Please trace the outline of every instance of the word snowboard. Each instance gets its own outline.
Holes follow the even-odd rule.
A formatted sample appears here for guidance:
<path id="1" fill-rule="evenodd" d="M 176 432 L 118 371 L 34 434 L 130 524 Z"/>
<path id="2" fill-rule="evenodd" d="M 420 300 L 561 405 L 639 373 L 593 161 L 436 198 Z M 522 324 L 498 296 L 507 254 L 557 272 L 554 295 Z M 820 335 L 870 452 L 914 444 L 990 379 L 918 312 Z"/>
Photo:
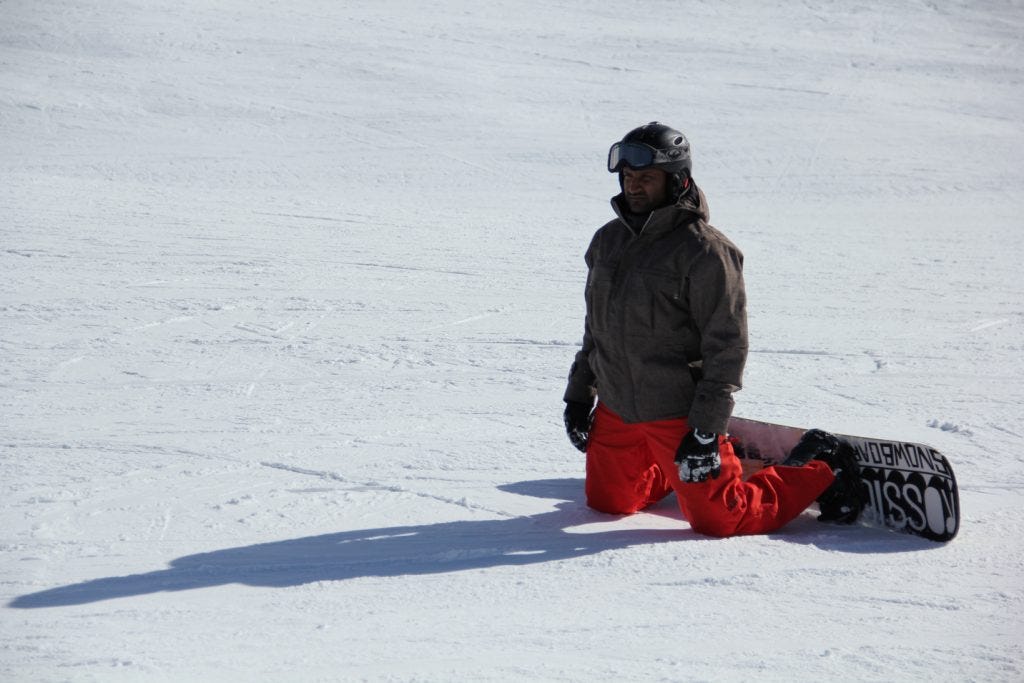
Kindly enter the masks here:
<path id="1" fill-rule="evenodd" d="M 875 525 L 941 542 L 949 541 L 957 534 L 960 522 L 960 510 L 958 490 L 954 474 L 946 457 L 932 447 L 923 444 L 836 434 L 855 447 L 859 464 L 862 484 L 867 502 L 858 522 Z M 730 420 L 730 438 L 747 475 L 765 466 L 782 462 L 806 430 L 798 428 L 735 417 Z"/>

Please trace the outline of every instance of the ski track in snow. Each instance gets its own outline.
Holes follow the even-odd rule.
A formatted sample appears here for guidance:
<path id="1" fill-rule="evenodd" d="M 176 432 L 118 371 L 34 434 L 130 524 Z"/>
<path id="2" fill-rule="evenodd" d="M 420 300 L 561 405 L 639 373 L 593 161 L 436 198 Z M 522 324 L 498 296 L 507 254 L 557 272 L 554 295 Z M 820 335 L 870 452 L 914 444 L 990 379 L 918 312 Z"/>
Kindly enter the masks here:
<path id="1" fill-rule="evenodd" d="M 317 478 L 352 485 L 364 490 L 377 490 L 398 493 L 404 493 L 473 510 L 482 511 L 499 516 L 508 517 L 514 516 L 509 513 L 495 509 L 490 509 L 480 505 L 471 503 L 464 497 L 457 499 L 435 494 L 413 491 L 404 487 L 392 485 L 386 485 L 379 482 L 355 482 L 336 473 L 330 472 L 313 470 L 271 462 L 260 462 L 262 466 Z M 428 479 L 425 483 L 431 483 Z"/>
<path id="2" fill-rule="evenodd" d="M 1024 287 L 1019 276 L 1024 208 L 1022 53 L 1024 10 L 1018 3 L 695 3 L 622 7 L 583 2 L 468 3 L 178 3 L 3 3 L 0 25 L 0 354 L 0 679 L 9 680 L 738 681 L 742 680 L 1023 680 L 1024 428 Z M 618 186 L 603 167 L 608 145 L 633 126 L 657 118 L 681 127 L 694 145 L 695 177 L 710 198 L 713 222 L 744 250 L 752 348 L 736 414 L 758 419 L 932 444 L 951 458 L 961 488 L 961 535 L 945 546 L 863 527 L 824 526 L 809 511 L 774 535 L 716 540 L 693 535 L 671 498 L 631 518 L 599 515 L 584 505 L 582 459 L 561 432 L 561 391 L 583 328 L 584 250 Z"/>

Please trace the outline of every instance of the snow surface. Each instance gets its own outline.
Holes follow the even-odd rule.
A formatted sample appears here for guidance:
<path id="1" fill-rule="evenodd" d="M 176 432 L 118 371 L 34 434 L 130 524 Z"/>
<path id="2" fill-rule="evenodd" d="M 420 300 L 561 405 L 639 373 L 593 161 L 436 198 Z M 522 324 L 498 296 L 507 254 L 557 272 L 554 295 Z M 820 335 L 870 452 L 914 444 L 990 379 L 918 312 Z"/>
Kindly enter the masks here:
<path id="1" fill-rule="evenodd" d="M 1024 255 L 1024 6 L 1019 2 L 787 2 L 403 1 L 3 0 L 0 4 L 0 343 L 0 679 L 16 681 L 229 680 L 649 680 L 1024 680 L 1024 292 L 1019 265 Z M 629 519 L 594 514 L 582 502 L 583 460 L 563 436 L 561 392 L 582 329 L 583 251 L 618 186 L 604 168 L 607 146 L 634 125 L 658 118 L 687 132 L 715 223 L 745 251 L 752 349 L 737 415 L 931 443 L 949 455 L 961 481 L 961 536 L 945 546 L 877 530 L 818 525 L 811 510 L 775 535 L 714 540 L 692 534 L 672 499 Z"/>

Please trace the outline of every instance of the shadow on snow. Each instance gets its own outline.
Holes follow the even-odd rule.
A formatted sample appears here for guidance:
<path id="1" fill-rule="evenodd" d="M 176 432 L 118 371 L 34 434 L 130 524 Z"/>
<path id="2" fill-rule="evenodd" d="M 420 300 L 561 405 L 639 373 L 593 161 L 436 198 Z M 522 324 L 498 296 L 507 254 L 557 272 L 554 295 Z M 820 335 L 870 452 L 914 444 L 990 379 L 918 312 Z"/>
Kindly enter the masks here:
<path id="1" fill-rule="evenodd" d="M 191 590 L 235 583 L 262 587 L 287 587 L 322 581 L 439 573 L 504 566 L 517 566 L 576 558 L 633 546 L 704 539 L 688 529 L 621 529 L 589 533 L 572 533 L 569 527 L 615 518 L 588 510 L 582 500 L 583 482 L 579 479 L 551 479 L 515 483 L 498 487 L 505 492 L 559 500 L 554 511 L 536 515 L 484 521 L 461 521 L 349 531 L 225 549 L 182 557 L 171 562 L 168 569 L 126 576 L 102 578 L 16 597 L 8 606 L 14 608 L 60 607 L 167 591 Z M 867 533 L 859 538 L 851 537 L 852 528 L 826 530 L 806 515 L 772 535 L 773 539 L 856 553 L 903 552 L 922 549 L 936 545 L 888 532 Z M 659 505 L 650 510 L 655 514 L 678 516 L 678 510 Z"/>
<path id="2" fill-rule="evenodd" d="M 521 482 L 498 487 L 507 492 L 561 500 L 554 511 L 531 516 L 479 521 L 457 521 L 415 526 L 402 526 L 341 532 L 219 550 L 182 557 L 171 562 L 168 569 L 126 576 L 103 578 L 20 596 L 9 603 L 10 608 L 32 608 L 74 605 L 158 592 L 190 590 L 235 583 L 268 587 L 286 587 L 321 581 L 438 573 L 503 566 L 525 565 L 581 557 L 614 549 L 699 538 L 688 530 L 648 530 L 626 529 L 592 533 L 568 533 L 569 527 L 596 521 L 599 515 L 585 508 L 581 499 L 582 479 L 559 479 Z"/>

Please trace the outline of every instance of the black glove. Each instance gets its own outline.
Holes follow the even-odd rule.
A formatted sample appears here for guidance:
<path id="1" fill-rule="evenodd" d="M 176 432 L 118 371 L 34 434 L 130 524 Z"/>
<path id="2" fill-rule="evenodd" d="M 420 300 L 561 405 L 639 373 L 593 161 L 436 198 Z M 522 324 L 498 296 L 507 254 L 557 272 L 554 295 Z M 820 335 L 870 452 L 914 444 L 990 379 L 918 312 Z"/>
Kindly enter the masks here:
<path id="1" fill-rule="evenodd" d="M 717 478 L 721 472 L 721 462 L 717 434 L 695 429 L 686 434 L 677 450 L 675 461 L 678 466 L 679 479 L 685 483 L 698 483 Z"/>
<path id="2" fill-rule="evenodd" d="M 566 401 L 566 406 L 563 417 L 566 431 L 570 441 L 581 452 L 586 453 L 590 430 L 593 420 L 593 406 L 575 401 Z"/>

